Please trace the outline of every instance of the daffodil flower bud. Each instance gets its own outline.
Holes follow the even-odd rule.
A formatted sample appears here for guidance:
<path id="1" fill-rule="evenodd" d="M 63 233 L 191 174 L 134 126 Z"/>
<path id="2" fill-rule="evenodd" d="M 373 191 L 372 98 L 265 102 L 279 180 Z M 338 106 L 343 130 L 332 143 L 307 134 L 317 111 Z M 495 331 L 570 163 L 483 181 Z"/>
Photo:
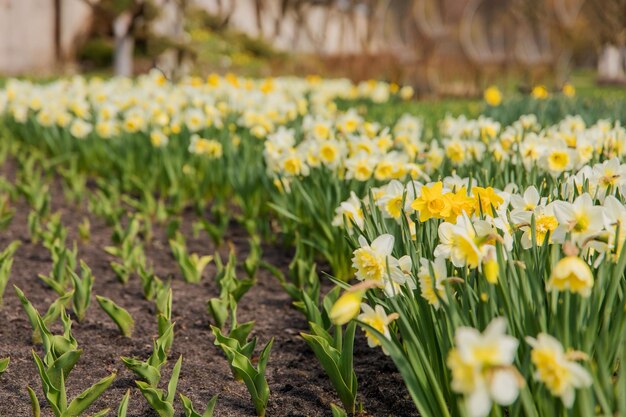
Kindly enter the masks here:
<path id="1" fill-rule="evenodd" d="M 483 267 L 483 272 L 486 279 L 490 284 L 495 284 L 498 282 L 499 274 L 499 267 L 497 259 L 493 258 L 484 262 Z"/>
<path id="2" fill-rule="evenodd" d="M 358 291 L 349 291 L 340 296 L 330 310 L 329 316 L 332 322 L 336 325 L 342 325 L 347 323 L 354 318 L 360 313 L 362 299 L 364 294 L 363 289 Z"/>

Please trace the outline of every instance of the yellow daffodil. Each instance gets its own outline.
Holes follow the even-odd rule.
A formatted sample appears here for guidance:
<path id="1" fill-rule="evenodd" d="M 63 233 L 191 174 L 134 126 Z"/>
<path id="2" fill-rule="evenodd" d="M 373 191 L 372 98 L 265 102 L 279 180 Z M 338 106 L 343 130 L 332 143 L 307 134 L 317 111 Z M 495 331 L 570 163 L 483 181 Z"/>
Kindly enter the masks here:
<path id="1" fill-rule="evenodd" d="M 476 186 L 472 188 L 472 195 L 474 196 L 476 204 L 475 207 L 476 212 L 481 212 L 485 215 L 493 216 L 493 209 L 498 209 L 505 200 L 491 187 L 487 187 L 485 188 Z"/>
<path id="2" fill-rule="evenodd" d="M 486 103 L 490 106 L 497 106 L 501 104 L 502 100 L 502 94 L 498 87 L 494 86 L 489 86 L 484 92 L 483 96 Z"/>
<path id="3" fill-rule="evenodd" d="M 533 88 L 531 92 L 532 97 L 539 100 L 544 100 L 548 98 L 549 94 L 548 90 L 547 89 L 544 85 L 538 85 L 534 87 Z"/>
<path id="4" fill-rule="evenodd" d="M 443 188 L 443 183 L 439 181 L 430 186 L 422 186 L 420 194 L 411 204 L 411 208 L 419 212 L 419 218 L 422 223 L 432 218 L 442 219 L 450 217 L 452 210 L 452 206 L 450 200 L 444 196 L 442 192 Z"/>
<path id="5" fill-rule="evenodd" d="M 547 285 L 549 290 L 568 291 L 579 294 L 584 297 L 588 297 L 591 293 L 594 282 L 593 274 L 588 264 L 577 256 L 567 256 L 559 261 L 554 267 Z"/>
<path id="6" fill-rule="evenodd" d="M 562 88 L 562 93 L 567 97 L 573 97 L 576 95 L 576 91 L 575 87 L 571 84 L 569 83 L 565 83 Z"/>

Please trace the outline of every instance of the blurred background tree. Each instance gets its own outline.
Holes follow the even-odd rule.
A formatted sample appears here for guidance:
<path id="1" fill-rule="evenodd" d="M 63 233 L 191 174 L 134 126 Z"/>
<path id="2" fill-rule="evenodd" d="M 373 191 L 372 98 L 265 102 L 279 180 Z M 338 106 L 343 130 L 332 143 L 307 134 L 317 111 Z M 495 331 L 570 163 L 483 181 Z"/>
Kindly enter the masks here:
<path id="1" fill-rule="evenodd" d="M 595 43 L 597 48 L 601 51 L 598 58 L 598 76 L 600 81 L 606 83 L 626 83 L 626 0 L 604 0 L 602 1 L 587 1 L 585 15 L 593 29 Z"/>
<path id="2" fill-rule="evenodd" d="M 514 85 L 524 90 L 541 83 L 557 89 L 569 78 L 573 69 L 595 70 L 599 82 L 626 83 L 626 0 L 231 0 L 52 0 L 54 7 L 37 11 L 54 21 L 54 36 L 30 31 L 25 36 L 56 40 L 52 46 L 57 61 L 72 62 L 76 57 L 82 71 L 111 71 L 118 75 L 131 75 L 156 67 L 169 77 L 178 78 L 184 75 L 233 71 L 252 76 L 318 73 L 328 76 L 346 76 L 357 81 L 378 78 L 413 85 L 421 95 L 476 96 L 489 84 Z M 72 51 L 60 39 L 71 35 L 80 22 L 72 21 L 67 11 L 89 4 L 91 15 L 85 35 L 75 31 Z M 15 5 L 8 11 L 23 9 L 22 13 L 36 13 L 24 5 L 38 0 L 3 0 Z M 0 14 L 0 32 L 4 17 L 9 24 L 13 17 Z M 0 49 L 9 37 L 0 36 Z M 21 54 L 37 54 L 22 48 Z M 12 32 L 24 30 L 13 24 Z"/>

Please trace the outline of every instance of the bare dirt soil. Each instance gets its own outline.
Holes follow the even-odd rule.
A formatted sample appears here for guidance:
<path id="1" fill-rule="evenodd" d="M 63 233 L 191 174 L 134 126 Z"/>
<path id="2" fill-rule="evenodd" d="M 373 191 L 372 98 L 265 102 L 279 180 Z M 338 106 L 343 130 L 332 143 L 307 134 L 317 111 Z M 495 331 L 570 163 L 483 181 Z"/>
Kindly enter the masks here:
<path id="1" fill-rule="evenodd" d="M 104 408 L 111 408 L 110 415 L 115 415 L 117 407 L 127 389 L 132 388 L 129 416 L 156 416 L 135 386 L 133 374 L 123 366 L 119 356 L 129 356 L 144 359 L 150 355 L 157 328 L 154 305 L 143 298 L 139 279 L 134 276 L 126 286 L 119 282 L 108 263 L 114 259 L 103 251 L 110 243 L 111 229 L 84 209 L 70 206 L 63 201 L 61 188 L 55 185 L 52 189 L 54 210 L 61 210 L 63 223 L 69 230 L 68 242 L 78 241 L 77 226 L 85 216 L 91 220 L 91 239 L 87 242 L 79 242 L 79 257 L 89 265 L 95 277 L 94 298 L 83 322 L 74 322 L 72 329 L 83 355 L 67 381 L 70 399 L 110 372 L 117 371 L 116 381 L 89 410 L 88 416 Z M 155 238 L 145 251 L 158 276 L 173 278 L 173 318 L 176 323 L 174 345 L 162 379 L 167 380 L 172 366 L 180 354 L 184 356 L 178 391 L 188 396 L 201 411 L 212 395 L 219 394 L 215 417 L 254 416 L 255 412 L 245 386 L 234 380 L 223 354 L 213 343 L 206 306 L 207 300 L 218 295 L 214 265 L 208 266 L 201 284 L 191 285 L 184 282 L 171 255 L 164 230 L 155 227 Z M 299 333 L 308 329 L 303 315 L 292 307 L 290 299 L 273 276 L 262 270 L 258 274 L 258 282 L 241 301 L 238 310 L 240 321 L 256 320 L 253 335 L 258 336 L 260 346 L 275 336 L 267 371 L 271 393 L 267 416 L 330 416 L 330 403 L 340 403 L 326 375 Z M 53 262 L 47 249 L 30 241 L 27 230 L 28 205 L 21 201 L 9 229 L 0 233 L 0 250 L 17 238 L 22 244 L 15 254 L 12 272 L 0 314 L 0 358 L 10 356 L 11 362 L 7 371 L 0 378 L 0 417 L 19 417 L 32 415 L 27 386 L 34 388 L 42 405 L 42 415 L 52 415 L 45 402 L 31 352 L 32 348 L 41 355 L 41 347 L 31 343 L 31 326 L 13 290 L 13 285 L 18 285 L 42 314 L 57 295 L 38 279 L 38 274 L 49 274 Z M 360 334 L 356 342 L 355 365 L 359 383 L 359 399 L 367 416 L 418 416 L 393 362 L 377 349 L 370 349 Z M 95 302 L 95 294 L 108 297 L 131 312 L 136 324 L 132 338 L 122 338 L 114 324 Z M 215 249 L 205 235 L 193 239 L 191 231 L 193 213 L 187 213 L 182 226 L 190 251 L 202 254 L 213 253 Z M 288 249 L 277 247 L 263 247 L 263 259 L 286 271 L 291 255 Z M 233 222 L 228 236 L 241 260 L 247 255 L 248 245 L 245 231 Z M 228 254 L 228 246 L 218 248 L 224 260 Z M 177 399 L 176 411 L 182 416 L 182 409 Z M 58 323 L 52 329 L 59 331 Z"/>

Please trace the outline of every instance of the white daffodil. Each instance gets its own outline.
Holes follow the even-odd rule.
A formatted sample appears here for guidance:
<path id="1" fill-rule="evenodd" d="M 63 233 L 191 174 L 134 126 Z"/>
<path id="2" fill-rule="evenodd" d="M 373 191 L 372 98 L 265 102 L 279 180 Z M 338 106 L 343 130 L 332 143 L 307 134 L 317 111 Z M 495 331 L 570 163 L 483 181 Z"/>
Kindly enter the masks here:
<path id="1" fill-rule="evenodd" d="M 376 204 L 380 209 L 385 217 L 400 221 L 403 213 L 411 213 L 411 203 L 414 199 L 414 192 L 412 186 L 406 187 L 399 181 L 393 179 L 384 189 L 383 193 L 380 197 L 376 199 Z M 405 196 L 405 189 L 406 191 L 406 199 Z"/>
<path id="2" fill-rule="evenodd" d="M 353 226 L 353 221 L 361 230 L 364 226 L 364 217 L 360 199 L 357 196 L 353 191 L 351 191 L 350 198 L 340 204 L 340 206 L 335 209 L 335 216 L 332 222 L 332 226 L 341 227 L 346 224 L 350 230 Z"/>
<path id="3" fill-rule="evenodd" d="M 574 360 L 586 357 L 586 355 L 576 352 L 565 352 L 563 347 L 559 341 L 553 337 L 545 333 L 541 333 L 535 338 L 527 337 L 526 341 L 532 347 L 531 356 L 531 360 L 536 369 L 535 378 L 545 384 L 552 395 L 560 397 L 564 405 L 569 409 L 573 406 L 575 398 L 575 390 L 591 386 L 592 382 L 592 378 L 589 372 Z"/>
<path id="4" fill-rule="evenodd" d="M 506 334 L 506 322 L 504 318 L 496 318 L 489 325 L 482 334 L 475 328 L 465 327 L 458 328 L 455 333 L 455 346 L 448 354 L 447 364 L 452 373 L 452 379 L 451 386 L 454 391 L 464 395 L 467 412 L 471 417 L 484 417 L 488 415 L 494 402 L 504 406 L 512 404 L 517 398 L 523 381 L 513 364 L 518 346 L 518 340 Z"/>
<path id="5" fill-rule="evenodd" d="M 607 196 L 604 202 L 604 226 L 607 234 L 609 248 L 613 250 L 618 257 L 622 253 L 623 244 L 626 239 L 626 206 L 613 196 Z"/>
<path id="6" fill-rule="evenodd" d="M 374 280 L 384 284 L 384 280 L 388 277 L 387 270 L 388 266 L 397 266 L 397 260 L 391 256 L 394 244 L 394 237 L 389 234 L 383 234 L 372 241 L 371 246 L 364 237 L 360 235 L 358 239 L 360 247 L 353 252 L 352 265 L 356 270 L 356 277 L 360 280 Z"/>
<path id="7" fill-rule="evenodd" d="M 434 251 L 434 257 L 443 257 L 450 260 L 455 267 L 462 267 L 466 265 L 472 268 L 476 268 L 480 265 L 481 257 L 481 253 L 480 249 L 476 243 L 476 233 L 471 221 L 465 213 L 457 217 L 456 224 L 445 222 L 439 225 L 438 233 L 440 242 Z"/>
<path id="8" fill-rule="evenodd" d="M 555 215 L 560 224 L 565 226 L 566 230 L 571 233 L 572 240 L 582 248 L 585 244 L 587 239 L 591 238 L 598 234 L 603 228 L 604 216 L 602 206 L 595 206 L 590 195 L 586 193 L 576 198 L 573 203 L 562 201 L 555 201 L 553 206 Z"/>
<path id="9" fill-rule="evenodd" d="M 520 228 L 523 232 L 521 242 L 523 249 L 528 249 L 532 247 L 533 236 L 531 224 L 532 216 L 534 216 L 535 226 L 535 239 L 538 246 L 542 246 L 548 235 L 551 243 L 555 242 L 562 243 L 565 236 L 565 228 L 558 228 L 559 224 L 558 220 L 554 213 L 553 203 L 546 206 L 539 206 L 534 209 L 532 213 L 522 212 L 530 216 L 521 217 L 519 212 L 517 218 L 521 220 L 520 223 L 524 223 Z"/>
<path id="10" fill-rule="evenodd" d="M 531 212 L 539 205 L 545 205 L 546 199 L 545 197 L 541 197 L 536 187 L 532 185 L 525 190 L 523 195 L 513 194 L 510 197 L 510 203 L 512 207 L 512 215 L 516 212 Z"/>
<path id="11" fill-rule="evenodd" d="M 621 164 L 617 156 L 605 161 L 594 165 L 592 169 L 592 177 L 598 189 L 597 197 L 603 202 L 604 197 L 610 193 L 614 193 L 625 185 L 626 185 L 626 165 Z"/>
<path id="12" fill-rule="evenodd" d="M 387 315 L 382 306 L 377 304 L 374 309 L 364 303 L 361 304 L 362 313 L 356 318 L 371 327 L 383 335 L 384 338 L 390 339 L 389 324 L 398 316 L 395 314 Z M 381 345 L 381 343 L 378 335 L 367 329 L 363 329 L 367 338 L 369 347 L 373 348 Z M 383 346 L 383 353 L 389 354 Z"/>
<path id="13" fill-rule="evenodd" d="M 413 264 L 410 256 L 405 255 L 398 259 L 391 258 L 389 269 L 389 279 L 385 280 L 385 285 L 383 289 L 385 293 L 388 297 L 392 297 L 401 294 L 403 286 L 410 291 L 413 291 L 416 287 L 415 279 L 413 278 L 412 271 Z"/>
<path id="14" fill-rule="evenodd" d="M 448 278 L 446 263 L 444 257 L 436 257 L 434 261 L 431 261 L 425 258 L 420 258 L 420 268 L 418 274 L 421 296 L 430 304 L 437 309 L 440 307 L 440 300 L 447 301 L 447 296 L 445 291 L 444 280 Z"/>

